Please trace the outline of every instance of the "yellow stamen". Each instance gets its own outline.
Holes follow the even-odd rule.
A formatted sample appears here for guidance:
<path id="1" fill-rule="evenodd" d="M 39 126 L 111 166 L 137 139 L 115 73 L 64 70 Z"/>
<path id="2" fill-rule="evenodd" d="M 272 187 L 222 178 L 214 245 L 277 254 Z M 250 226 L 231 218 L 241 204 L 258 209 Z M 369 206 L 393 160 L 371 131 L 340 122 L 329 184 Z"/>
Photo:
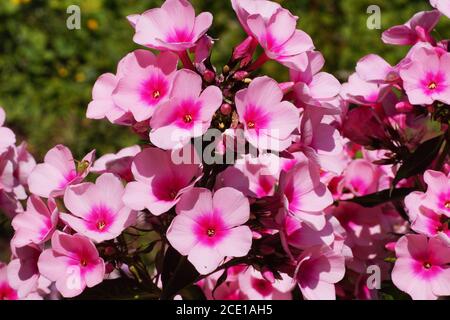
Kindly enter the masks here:
<path id="1" fill-rule="evenodd" d="M 189 114 L 188 114 L 183 117 L 183 121 L 186 123 L 188 123 L 192 122 L 193 119 L 191 115 Z"/>
<path id="2" fill-rule="evenodd" d="M 97 228 L 100 232 L 101 231 L 105 228 L 106 224 L 103 220 L 99 221 L 97 223 Z"/>

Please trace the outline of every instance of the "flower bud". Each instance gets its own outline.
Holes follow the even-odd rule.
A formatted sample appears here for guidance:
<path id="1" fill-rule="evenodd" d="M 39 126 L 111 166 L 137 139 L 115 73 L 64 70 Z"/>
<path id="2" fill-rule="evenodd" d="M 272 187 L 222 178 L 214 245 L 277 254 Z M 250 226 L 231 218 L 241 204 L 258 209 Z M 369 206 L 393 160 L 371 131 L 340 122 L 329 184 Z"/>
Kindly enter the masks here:
<path id="1" fill-rule="evenodd" d="M 385 245 L 385 249 L 392 252 L 395 252 L 395 248 L 396 242 L 390 242 Z"/>
<path id="2" fill-rule="evenodd" d="M 248 74 L 248 72 L 247 71 L 239 70 L 241 71 L 237 71 L 233 76 L 234 79 L 240 81 L 242 81 L 247 78 Z"/>
<path id="3" fill-rule="evenodd" d="M 258 42 L 252 37 L 248 37 L 240 44 L 236 47 L 233 51 L 232 59 L 235 61 L 237 60 L 241 60 L 240 66 L 243 67 L 249 64 L 252 60 L 252 58 L 258 44 Z"/>
<path id="4" fill-rule="evenodd" d="M 263 268 L 262 272 L 261 272 L 263 277 L 265 277 L 263 278 L 271 283 L 275 283 L 275 279 L 276 280 L 273 274 L 273 272 L 266 268 Z"/>
<path id="5" fill-rule="evenodd" d="M 106 263 L 105 266 L 105 273 L 108 273 L 106 274 L 113 272 L 115 268 L 113 264 L 111 263 Z"/>
<path id="6" fill-rule="evenodd" d="M 115 254 L 116 252 L 115 248 L 111 246 L 109 246 L 105 248 L 104 252 L 105 256 L 111 256 Z"/>
<path id="7" fill-rule="evenodd" d="M 226 103 L 225 103 L 220 107 L 220 111 L 223 115 L 227 116 L 227 115 L 231 114 L 232 110 L 232 106 L 230 104 Z"/>
<path id="8" fill-rule="evenodd" d="M 413 110 L 413 106 L 407 101 L 399 101 L 395 106 L 395 108 L 398 112 L 405 113 L 411 112 Z"/>
<path id="9" fill-rule="evenodd" d="M 208 83 L 212 83 L 215 79 L 215 73 L 212 71 L 207 69 L 203 74 L 203 76 L 204 80 Z"/>

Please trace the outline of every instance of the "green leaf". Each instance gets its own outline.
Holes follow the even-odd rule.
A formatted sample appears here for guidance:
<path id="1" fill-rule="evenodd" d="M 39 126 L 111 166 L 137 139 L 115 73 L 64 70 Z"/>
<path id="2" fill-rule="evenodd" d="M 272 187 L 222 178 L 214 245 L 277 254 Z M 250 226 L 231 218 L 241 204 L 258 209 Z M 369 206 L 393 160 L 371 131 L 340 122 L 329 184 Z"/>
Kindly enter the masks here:
<path id="1" fill-rule="evenodd" d="M 425 171 L 437 156 L 444 140 L 444 135 L 441 135 L 426 141 L 419 146 L 403 163 L 399 169 L 393 183 L 394 188 L 400 180 L 414 176 L 421 173 Z"/>
<path id="2" fill-rule="evenodd" d="M 162 277 L 163 289 L 160 299 L 163 300 L 171 299 L 183 289 L 188 286 L 195 282 L 199 275 L 198 271 L 195 268 L 187 259 L 179 254 L 176 250 L 171 247 L 169 247 L 166 252 L 163 265 Z"/>
<path id="3" fill-rule="evenodd" d="M 192 285 L 187 287 L 180 291 L 181 297 L 182 295 L 183 300 L 189 300 L 202 301 L 207 300 L 207 299 L 203 291 L 199 286 L 195 285 Z"/>
<path id="4" fill-rule="evenodd" d="M 401 200 L 416 189 L 411 188 L 400 188 L 398 189 L 394 189 L 391 193 L 390 189 L 383 190 L 376 193 L 371 194 L 364 196 L 351 199 L 345 201 L 356 203 L 364 207 L 374 207 L 384 203 L 392 201 Z"/>

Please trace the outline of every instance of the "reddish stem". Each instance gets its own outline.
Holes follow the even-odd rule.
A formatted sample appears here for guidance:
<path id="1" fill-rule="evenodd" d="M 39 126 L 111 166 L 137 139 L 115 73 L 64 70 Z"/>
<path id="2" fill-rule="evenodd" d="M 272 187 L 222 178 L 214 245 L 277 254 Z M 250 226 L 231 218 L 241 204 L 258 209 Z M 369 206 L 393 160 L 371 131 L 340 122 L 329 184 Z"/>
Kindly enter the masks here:
<path id="1" fill-rule="evenodd" d="M 194 65 L 193 64 L 191 60 L 187 51 L 180 51 L 179 53 L 178 51 L 178 55 L 183 64 L 184 68 L 189 69 L 195 71 Z"/>
<path id="2" fill-rule="evenodd" d="M 271 59 L 265 54 L 267 53 L 263 52 L 256 61 L 255 61 L 247 68 L 248 72 L 252 72 L 256 70 L 262 66 L 268 61 Z"/>

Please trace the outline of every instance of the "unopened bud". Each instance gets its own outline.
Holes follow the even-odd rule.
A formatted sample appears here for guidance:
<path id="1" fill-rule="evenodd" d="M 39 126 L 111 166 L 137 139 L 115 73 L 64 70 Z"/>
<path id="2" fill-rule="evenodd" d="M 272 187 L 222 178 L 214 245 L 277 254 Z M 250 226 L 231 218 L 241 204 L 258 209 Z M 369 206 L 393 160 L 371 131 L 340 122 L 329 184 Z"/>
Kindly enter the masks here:
<path id="1" fill-rule="evenodd" d="M 395 106 L 395 108 L 398 112 L 405 113 L 411 112 L 413 109 L 413 107 L 409 102 L 405 101 L 400 101 L 402 102 L 398 102 Z"/>
<path id="2" fill-rule="evenodd" d="M 385 245 L 385 249 L 392 252 L 396 252 L 395 251 L 396 242 L 390 242 L 386 244 Z"/>
<path id="3" fill-rule="evenodd" d="M 104 253 L 107 256 L 111 256 L 115 254 L 116 252 L 115 248 L 111 246 L 109 246 L 105 248 Z"/>
<path id="4" fill-rule="evenodd" d="M 215 74 L 214 72 L 210 70 L 206 70 L 203 75 L 203 77 L 206 82 L 211 83 L 215 80 Z"/>
<path id="5" fill-rule="evenodd" d="M 115 268 L 113 264 L 109 263 L 105 264 L 105 271 L 107 274 L 113 272 Z"/>
<path id="6" fill-rule="evenodd" d="M 239 70 L 241 71 L 237 71 L 233 76 L 234 79 L 240 81 L 241 81 L 245 80 L 248 76 L 248 72 L 247 71 Z"/>
<path id="7" fill-rule="evenodd" d="M 79 174 L 83 174 L 88 168 L 90 164 L 89 161 L 85 160 L 78 162 L 77 165 L 77 173 Z"/>
<path id="8" fill-rule="evenodd" d="M 221 105 L 220 110 L 221 113 L 226 116 L 230 114 L 232 111 L 232 106 L 230 105 L 231 104 L 225 103 Z"/>
<path id="9" fill-rule="evenodd" d="M 271 283 L 275 283 L 275 278 L 272 271 L 269 270 L 265 268 L 262 271 L 262 276 L 263 276 L 265 280 L 269 281 Z"/>

